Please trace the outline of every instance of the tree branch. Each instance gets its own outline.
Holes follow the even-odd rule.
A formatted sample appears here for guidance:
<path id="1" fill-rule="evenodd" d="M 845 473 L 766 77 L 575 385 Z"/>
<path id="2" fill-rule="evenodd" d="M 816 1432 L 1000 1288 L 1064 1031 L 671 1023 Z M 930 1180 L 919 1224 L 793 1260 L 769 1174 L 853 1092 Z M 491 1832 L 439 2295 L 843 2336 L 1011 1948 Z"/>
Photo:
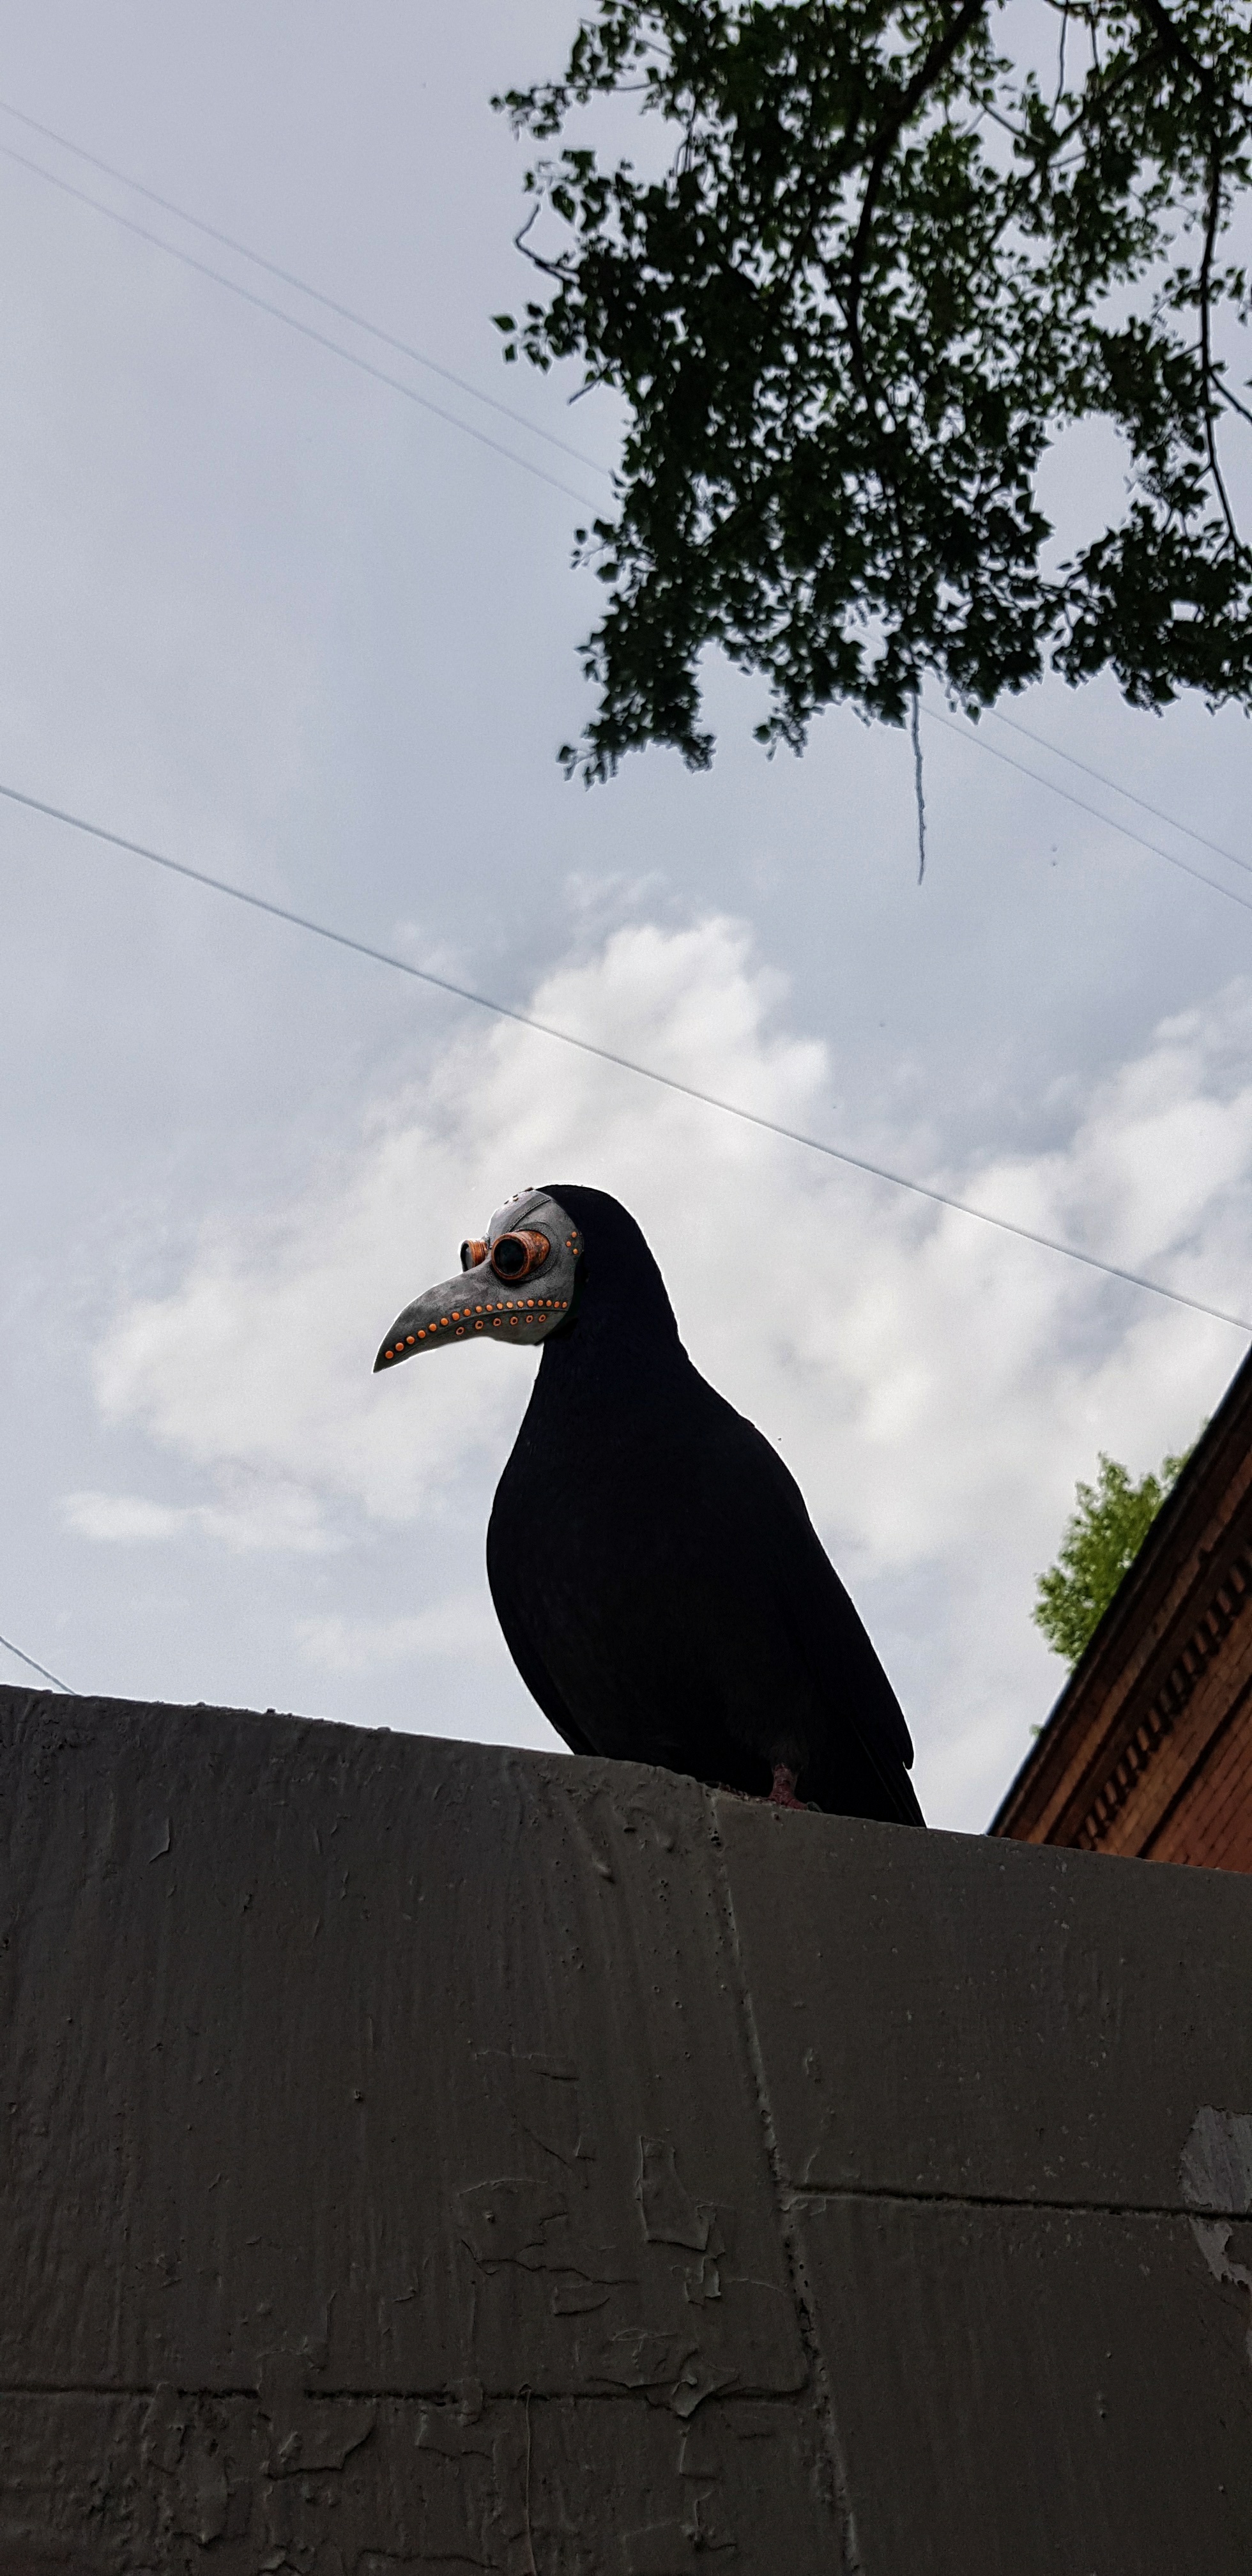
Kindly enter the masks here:
<path id="1" fill-rule="evenodd" d="M 1066 50 L 1070 11 L 1069 0 L 1062 0 L 1061 15 L 1061 22 L 1058 45 L 1058 69 L 1057 88 L 1053 110 L 1054 115 L 1064 91 L 1066 64 Z"/>
<path id="2" fill-rule="evenodd" d="M 860 329 L 861 288 L 874 210 L 889 160 L 900 133 L 949 64 L 962 41 L 985 10 L 986 0 L 964 0 L 948 30 L 932 44 L 919 68 L 900 93 L 893 111 L 880 127 L 868 170 L 861 211 L 850 259 L 844 311 L 852 355 L 863 397 L 869 402 L 868 375 Z"/>
<path id="3" fill-rule="evenodd" d="M 529 246 L 527 236 L 541 212 L 541 201 L 537 200 L 524 224 L 514 236 L 514 246 L 539 270 L 564 285 L 569 285 L 576 272 L 565 263 L 549 261 Z"/>
<path id="4" fill-rule="evenodd" d="M 1216 442 L 1213 391 L 1213 367 L 1211 345 L 1211 271 L 1221 213 L 1221 150 L 1215 144 L 1210 159 L 1209 190 L 1204 246 L 1199 275 L 1200 348 L 1205 440 L 1210 470 L 1231 542 L 1238 546 L 1239 534 L 1221 471 Z"/>
<path id="5" fill-rule="evenodd" d="M 1215 400 L 1231 408 L 1245 420 L 1252 424 L 1252 409 L 1239 400 L 1224 383 L 1219 381 L 1214 385 L 1214 396 Z"/>
<path id="6" fill-rule="evenodd" d="M 1214 75 L 1192 52 L 1179 32 L 1175 22 L 1161 0 L 1138 0 L 1139 8 L 1155 27 L 1170 51 L 1189 69 L 1208 96 L 1212 99 L 1217 87 Z"/>

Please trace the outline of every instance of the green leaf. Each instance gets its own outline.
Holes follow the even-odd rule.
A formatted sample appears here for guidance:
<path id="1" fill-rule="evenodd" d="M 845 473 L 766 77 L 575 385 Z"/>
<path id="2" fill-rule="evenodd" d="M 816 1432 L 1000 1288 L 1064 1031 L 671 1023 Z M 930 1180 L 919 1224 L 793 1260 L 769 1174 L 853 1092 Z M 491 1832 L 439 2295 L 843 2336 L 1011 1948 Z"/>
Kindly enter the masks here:
<path id="1" fill-rule="evenodd" d="M 511 345 L 541 369 L 566 359 L 621 399 L 627 422 L 615 517 L 597 526 L 605 606 L 581 653 L 599 700 L 573 766 L 602 779 L 635 747 L 670 743 L 693 768 L 713 757 L 701 716 L 700 665 L 710 646 L 767 683 L 771 708 L 757 738 L 801 749 L 815 714 L 834 701 L 899 724 L 926 674 L 972 714 L 1055 667 L 1074 685 L 1108 668 L 1133 705 L 1160 707 L 1185 688 L 1252 707 L 1252 553 L 1232 519 L 1222 454 L 1252 428 L 1221 351 L 1247 323 L 1247 277 L 1222 249 L 1231 224 L 1246 219 L 1252 122 L 1252 16 L 1244 0 L 1108 0 L 1085 16 L 1044 4 L 1013 14 L 975 0 L 603 0 L 583 10 L 562 76 L 496 102 L 546 152 L 525 177 L 533 218 L 521 243 L 540 284 Z M 1038 477 L 1058 438 L 1092 420 L 1113 430 L 1127 463 L 1126 506 L 1106 515 L 1080 486 L 1072 499 L 1087 516 L 1069 562 L 1056 567 Z M 571 122 L 604 101 L 649 121 L 637 162 L 569 136 Z"/>
<path id="2" fill-rule="evenodd" d="M 1075 1666 L 1136 1556 L 1161 1506 L 1191 1452 L 1167 1455 L 1157 1473 L 1149 1472 L 1135 1485 L 1125 1467 L 1101 1451 L 1095 1486 L 1080 1481 L 1076 1487 L 1076 1507 L 1067 1524 L 1055 1563 L 1038 1578 L 1033 1619 L 1056 1653 Z"/>

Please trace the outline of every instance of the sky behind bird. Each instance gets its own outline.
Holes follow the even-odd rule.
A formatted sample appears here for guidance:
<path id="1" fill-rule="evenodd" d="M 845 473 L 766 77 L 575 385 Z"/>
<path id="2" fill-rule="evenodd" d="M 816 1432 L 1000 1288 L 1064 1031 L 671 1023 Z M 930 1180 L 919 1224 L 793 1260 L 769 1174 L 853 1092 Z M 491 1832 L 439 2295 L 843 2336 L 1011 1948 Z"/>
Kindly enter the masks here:
<path id="1" fill-rule="evenodd" d="M 721 752 L 709 779 L 652 754 L 592 795 L 563 782 L 553 757 L 586 705 L 574 647 L 595 613 L 596 585 L 568 568 L 577 507 L 563 492 L 1 156 L 7 365 L 0 386 L 0 516 L 6 569 L 0 779 L 759 1110 L 1245 1313 L 1252 1155 L 1252 917 L 959 735 L 927 729 L 928 871 L 919 889 L 908 740 L 832 713 L 799 763 L 755 750 L 753 688 L 710 669 Z M 865 1615 L 914 1725 L 922 1799 L 936 1822 L 982 1826 L 1062 1678 L 1029 1622 L 1034 1578 L 1101 1446 L 1141 1468 L 1192 1437 L 1243 1354 L 1244 1338 L 744 1128 L 10 808 L 0 818 L 7 1003 L 3 1018 L 7 1480 L 0 1631 L 79 1688 L 276 1706 L 503 1740 L 551 1741 L 496 1636 L 481 1559 L 485 1518 L 533 1363 L 464 1353 L 372 1381 L 379 1332 L 515 1187 L 565 1178 L 617 1190 L 645 1224 L 697 1363 L 780 1444 Z M 1 5 L 5 98 L 610 466 L 618 427 L 612 401 L 502 367 L 490 316 L 526 291 L 513 247 L 524 158 L 488 97 L 556 62 L 575 10 L 373 5 L 363 13 L 226 1 L 208 19 L 139 1 L 47 0 L 39 12 Z M 1075 696 L 1050 682 L 1007 712 L 1245 859 L 1249 738 L 1238 714 L 1134 716 L 1104 684 Z M 0 139 L 201 257 L 203 238 L 0 114 Z M 1197 847 L 989 719 L 983 736 L 1192 863 Z M 385 366 L 548 471 L 582 469 L 392 351 Z M 1049 468 L 1057 513 L 1076 472 L 1117 487 L 1116 459 L 1080 440 Z M 326 314 L 272 280 L 273 299 L 321 329 Z M 1204 870 L 1246 895 L 1243 872 L 1210 852 Z M 257 271 L 217 249 L 212 261 L 255 290 Z"/>

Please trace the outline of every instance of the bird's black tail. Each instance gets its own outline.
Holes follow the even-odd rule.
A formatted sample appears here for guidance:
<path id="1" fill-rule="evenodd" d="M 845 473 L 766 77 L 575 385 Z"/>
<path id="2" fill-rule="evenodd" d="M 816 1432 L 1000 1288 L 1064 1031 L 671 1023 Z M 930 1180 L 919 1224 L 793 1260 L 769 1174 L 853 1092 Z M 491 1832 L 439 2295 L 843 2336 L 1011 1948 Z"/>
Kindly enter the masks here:
<path id="1" fill-rule="evenodd" d="M 925 1819 L 905 1764 L 890 1755 L 878 1755 L 858 1737 L 845 1737 L 818 1763 L 801 1772 L 796 1787 L 801 1798 L 825 1812 L 861 1816 L 871 1820 L 925 1829 Z"/>

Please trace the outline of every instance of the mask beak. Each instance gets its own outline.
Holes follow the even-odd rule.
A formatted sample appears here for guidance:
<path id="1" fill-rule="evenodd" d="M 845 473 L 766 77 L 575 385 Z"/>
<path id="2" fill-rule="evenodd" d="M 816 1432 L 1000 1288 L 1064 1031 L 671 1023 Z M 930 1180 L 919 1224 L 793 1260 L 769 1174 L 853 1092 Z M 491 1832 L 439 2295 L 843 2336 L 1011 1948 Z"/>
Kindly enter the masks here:
<path id="1" fill-rule="evenodd" d="M 461 1339 L 536 1346 L 570 1318 L 580 1240 L 567 1215 L 544 1193 L 534 1192 L 493 1217 L 486 1243 L 472 1246 L 484 1254 L 477 1264 L 417 1297 L 396 1319 L 375 1358 L 374 1373 L 393 1368 L 403 1360 Z M 493 1263 L 493 1251 L 504 1268 L 502 1237 L 508 1235 L 511 1244 L 524 1243 L 545 1256 L 522 1276 L 503 1277 Z M 516 1232 L 520 1225 L 532 1229 L 527 1235 Z"/>
<path id="2" fill-rule="evenodd" d="M 398 1364 L 402 1360 L 457 1338 L 470 1338 L 476 1326 L 481 1331 L 487 1326 L 484 1269 L 491 1278 L 486 1264 L 477 1271 L 466 1272 L 423 1293 L 402 1311 L 387 1334 L 374 1362 L 375 1373 Z"/>

